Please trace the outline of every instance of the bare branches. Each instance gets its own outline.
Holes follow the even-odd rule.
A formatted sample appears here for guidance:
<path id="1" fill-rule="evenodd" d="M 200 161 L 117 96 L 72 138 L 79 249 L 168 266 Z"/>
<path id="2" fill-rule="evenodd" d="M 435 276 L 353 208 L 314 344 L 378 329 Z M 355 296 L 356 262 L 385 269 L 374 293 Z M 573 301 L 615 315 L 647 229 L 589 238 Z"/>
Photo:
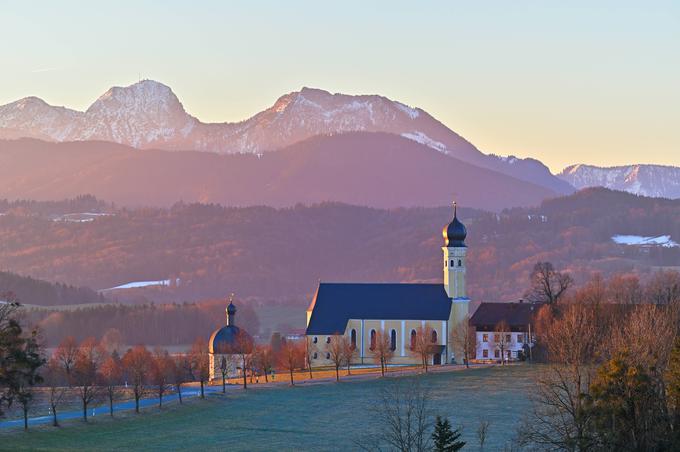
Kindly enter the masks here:
<path id="1" fill-rule="evenodd" d="M 530 277 L 531 286 L 526 296 L 530 301 L 544 303 L 553 304 L 559 301 L 559 300 L 573 284 L 573 280 L 570 275 L 556 271 L 550 262 L 538 262 L 534 267 Z"/>

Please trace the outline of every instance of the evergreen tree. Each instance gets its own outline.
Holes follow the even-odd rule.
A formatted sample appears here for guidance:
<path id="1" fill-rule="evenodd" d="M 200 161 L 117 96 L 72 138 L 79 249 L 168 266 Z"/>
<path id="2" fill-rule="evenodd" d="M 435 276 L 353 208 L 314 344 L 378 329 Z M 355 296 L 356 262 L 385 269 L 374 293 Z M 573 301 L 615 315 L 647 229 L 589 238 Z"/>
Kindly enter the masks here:
<path id="1" fill-rule="evenodd" d="M 459 441 L 461 434 L 458 428 L 453 430 L 448 419 L 437 416 L 435 427 L 432 437 L 434 444 L 434 450 L 438 452 L 451 452 L 461 450 L 466 443 L 463 441 Z"/>

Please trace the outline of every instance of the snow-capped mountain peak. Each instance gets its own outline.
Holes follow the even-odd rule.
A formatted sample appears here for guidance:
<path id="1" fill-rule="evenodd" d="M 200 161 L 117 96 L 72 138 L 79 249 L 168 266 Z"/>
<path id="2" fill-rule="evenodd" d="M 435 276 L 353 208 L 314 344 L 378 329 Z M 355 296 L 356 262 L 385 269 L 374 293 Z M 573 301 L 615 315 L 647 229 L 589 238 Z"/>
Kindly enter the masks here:
<path id="1" fill-rule="evenodd" d="M 0 137 L 30 136 L 62 141 L 102 140 L 143 148 L 208 151 L 226 154 L 237 153 L 261 153 L 280 149 L 315 136 L 364 131 L 390 133 L 421 143 L 444 154 L 450 155 L 467 162 L 550 188 L 560 193 L 567 193 L 572 190 L 569 185 L 556 178 L 542 165 L 527 159 L 508 161 L 480 152 L 476 147 L 421 109 L 378 95 L 346 95 L 308 87 L 283 95 L 269 108 L 243 121 L 236 123 L 203 123 L 187 113 L 178 98 L 168 86 L 152 80 L 144 80 L 125 87 L 113 87 L 100 96 L 85 112 L 50 106 L 36 98 L 28 98 L 0 107 Z"/>
<path id="2" fill-rule="evenodd" d="M 575 164 L 564 169 L 558 176 L 578 189 L 587 187 L 602 186 L 612 189 L 625 191 L 644 196 L 669 198 L 673 199 L 680 198 L 680 168 L 671 166 L 641 164 L 611 167 L 600 167 L 582 164 Z"/>

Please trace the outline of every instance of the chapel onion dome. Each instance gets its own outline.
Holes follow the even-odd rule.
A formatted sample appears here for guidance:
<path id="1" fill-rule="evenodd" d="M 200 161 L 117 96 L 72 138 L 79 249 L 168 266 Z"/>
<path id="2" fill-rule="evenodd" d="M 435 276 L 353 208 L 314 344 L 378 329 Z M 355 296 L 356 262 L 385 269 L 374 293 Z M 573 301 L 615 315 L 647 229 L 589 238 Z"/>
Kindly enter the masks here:
<path id="1" fill-rule="evenodd" d="M 236 308 L 231 300 L 230 303 L 226 309 L 226 319 L 227 321 L 225 326 L 214 331 L 210 337 L 209 342 L 209 352 L 219 354 L 228 354 L 233 353 L 237 339 L 241 331 L 241 329 L 235 325 Z"/>
<path id="2" fill-rule="evenodd" d="M 466 246 L 464 242 L 467 235 L 467 231 L 465 225 L 458 220 L 456 203 L 454 203 L 454 216 L 452 221 L 444 227 L 442 232 L 446 247 L 464 247 Z"/>

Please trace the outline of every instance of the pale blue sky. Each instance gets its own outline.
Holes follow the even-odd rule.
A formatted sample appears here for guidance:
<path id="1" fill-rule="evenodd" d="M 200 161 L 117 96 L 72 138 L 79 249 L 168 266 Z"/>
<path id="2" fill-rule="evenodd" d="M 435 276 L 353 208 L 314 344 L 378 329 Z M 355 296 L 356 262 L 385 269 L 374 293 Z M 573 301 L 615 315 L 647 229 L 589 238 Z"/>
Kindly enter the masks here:
<path id="1" fill-rule="evenodd" d="M 52 104 L 84 109 L 110 86 L 131 84 L 141 78 L 151 78 L 170 85 L 190 113 L 205 121 L 239 121 L 274 103 L 280 95 L 307 86 L 352 94 L 380 94 L 423 108 L 486 152 L 537 157 L 557 171 L 569 163 L 620 164 L 638 162 L 680 164 L 680 2 L 558 2 L 538 1 L 452 2 L 343 1 L 335 3 L 315 1 L 244 2 L 96 1 L 0 1 L 0 105 L 33 94 Z"/>

